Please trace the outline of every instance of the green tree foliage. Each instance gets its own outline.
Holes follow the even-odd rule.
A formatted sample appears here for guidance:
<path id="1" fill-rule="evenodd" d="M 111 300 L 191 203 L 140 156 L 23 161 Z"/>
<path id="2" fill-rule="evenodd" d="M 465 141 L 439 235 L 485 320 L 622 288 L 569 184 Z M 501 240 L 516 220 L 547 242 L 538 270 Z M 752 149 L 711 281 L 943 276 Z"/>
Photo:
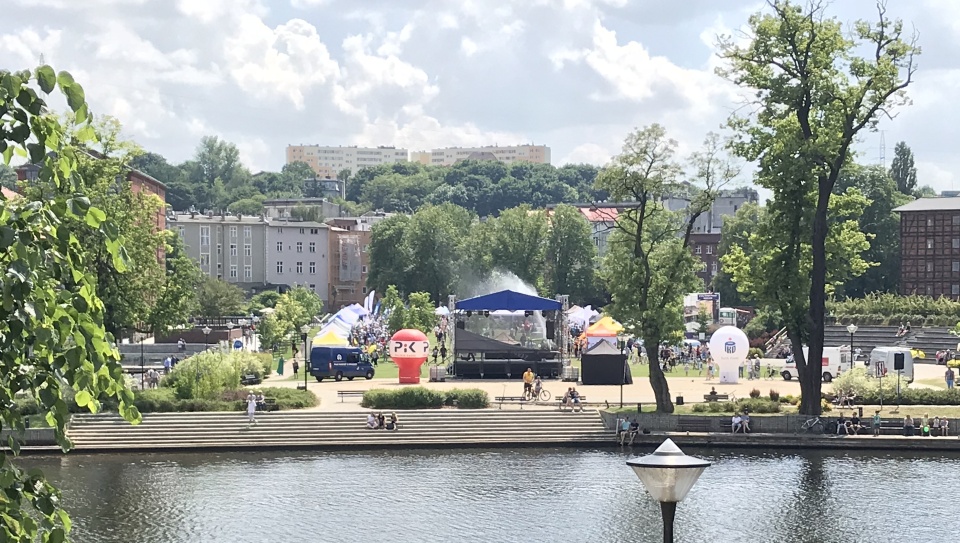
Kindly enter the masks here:
<path id="1" fill-rule="evenodd" d="M 197 313 L 199 307 L 198 300 L 198 291 L 203 281 L 203 275 L 196 262 L 189 257 L 179 236 L 171 231 L 165 231 L 166 248 L 165 265 L 166 277 L 149 314 L 145 322 L 155 334 L 187 323 L 189 319 Z"/>
<path id="2" fill-rule="evenodd" d="M 440 300 L 445 296 L 456 291 L 464 264 L 468 261 L 465 243 L 471 228 L 475 221 L 474 215 L 467 210 L 451 204 L 444 204 L 439 206 L 424 206 L 413 215 L 404 233 L 403 244 L 408 252 L 409 261 L 405 267 L 408 271 L 408 284 L 415 285 L 418 291 L 429 292 L 434 300 Z"/>
<path id="3" fill-rule="evenodd" d="M 408 297 L 408 308 L 406 312 L 405 328 L 416 329 L 428 334 L 432 332 L 433 328 L 436 324 L 437 320 L 431 300 L 430 294 L 425 292 L 413 292 Z"/>
<path id="4" fill-rule="evenodd" d="M 238 286 L 219 279 L 207 276 L 202 281 L 197 295 L 199 306 L 200 315 L 206 317 L 215 317 L 230 316 L 242 314 L 245 306 L 245 296 L 243 290 Z"/>
<path id="5" fill-rule="evenodd" d="M 291 217 L 298 220 L 304 221 L 323 222 L 324 218 L 321 206 L 308 206 L 301 204 L 297 204 L 291 211 Z"/>
<path id="6" fill-rule="evenodd" d="M 264 210 L 263 202 L 266 198 L 262 195 L 258 194 L 250 198 L 246 198 L 234 201 L 227 206 L 227 211 L 231 213 L 250 216 L 255 216 L 261 214 Z"/>
<path id="7" fill-rule="evenodd" d="M 584 216 L 574 207 L 567 205 L 558 205 L 550 215 L 545 247 L 545 258 L 544 281 L 546 293 L 550 295 L 567 294 L 572 302 L 584 305 L 593 301 L 598 293 L 596 271 L 597 249 L 592 241 L 591 226 Z"/>
<path id="8" fill-rule="evenodd" d="M 908 102 L 905 92 L 915 70 L 913 60 L 920 48 L 904 40 L 902 21 L 888 19 L 881 3 L 876 23 L 857 21 L 845 30 L 841 22 L 826 15 L 825 4 L 813 0 L 800 6 L 788 0 L 770 0 L 768 10 L 750 17 L 747 44 L 728 38 L 721 40 L 721 56 L 726 63 L 718 72 L 748 91 L 753 98 L 749 116 L 734 115 L 729 122 L 736 132 L 735 150 L 745 159 L 758 163 L 757 182 L 773 192 L 769 217 L 776 220 L 776 228 L 766 228 L 767 243 L 754 244 L 779 255 L 772 271 L 756 280 L 788 284 L 780 288 L 788 295 L 764 299 L 777 301 L 786 322 L 798 368 L 803 399 L 799 410 L 808 416 L 820 413 L 820 366 L 809 367 L 800 347 L 807 342 L 810 360 L 820 360 L 822 354 L 824 319 L 829 267 L 831 224 L 845 221 L 846 205 L 830 205 L 838 178 L 850 157 L 850 148 L 862 130 L 874 128 L 881 116 Z M 798 292 L 810 276 L 807 298 Z M 803 266 L 808 250 L 812 256 L 809 269 Z M 773 289 L 756 286 L 753 291 L 770 293 Z M 838 221 L 831 219 L 831 211 L 841 214 Z"/>
<path id="9" fill-rule="evenodd" d="M 0 163 L 0 186 L 11 190 L 18 191 L 18 180 L 16 172 L 14 169 L 6 164 Z"/>
<path id="10" fill-rule="evenodd" d="M 280 293 L 274 290 L 267 290 L 252 296 L 248 305 L 248 309 L 250 313 L 258 313 L 265 308 L 274 308 L 281 295 Z"/>
<path id="11" fill-rule="evenodd" d="M 718 248 L 718 259 L 729 253 L 731 248 L 735 246 L 745 247 L 748 242 L 750 236 L 754 231 L 762 211 L 760 205 L 749 202 L 741 206 L 734 215 L 725 217 L 723 222 L 722 235 Z M 712 286 L 715 292 L 719 293 L 721 302 L 724 307 L 749 306 L 755 305 L 755 301 L 738 290 L 731 273 L 722 266 L 712 280 Z"/>
<path id="12" fill-rule="evenodd" d="M 405 327 L 406 323 L 406 310 L 402 299 L 396 286 L 390 285 L 385 288 L 385 293 L 382 299 L 382 309 L 387 315 L 388 323 L 388 327 L 391 334 Z"/>
<path id="13" fill-rule="evenodd" d="M 269 349 L 273 349 L 279 346 L 288 332 L 280 323 L 274 314 L 270 314 L 260 319 L 257 329 L 258 337 L 262 346 Z"/>
<path id="14" fill-rule="evenodd" d="M 863 166 L 856 164 L 851 164 L 845 167 L 837 181 L 835 193 L 841 194 L 849 188 L 856 188 L 869 200 L 858 220 L 860 231 L 866 234 L 870 245 L 863 255 L 866 260 L 875 264 L 869 268 L 861 275 L 852 277 L 837 288 L 837 294 L 852 297 L 861 297 L 870 292 L 897 292 L 900 275 L 900 222 L 898 214 L 891 210 L 910 201 L 912 197 L 899 192 L 895 182 L 881 166 Z"/>
<path id="15" fill-rule="evenodd" d="M 115 268 L 125 269 L 125 258 L 117 226 L 81 192 L 85 182 L 78 174 L 80 147 L 96 138 L 82 88 L 67 71 L 56 74 L 50 66 L 40 66 L 34 73 L 0 71 L 0 153 L 8 166 L 14 154 L 40 166 L 39 181 L 53 189 L 42 201 L 25 198 L 0 202 L 0 265 L 5 270 L 0 318 L 0 356 L 4 368 L 0 375 L 0 416 L 4 427 L 16 433 L 24 431 L 24 418 L 13 408 L 15 397 L 32 397 L 55 430 L 56 438 L 65 452 L 70 446 L 64 432 L 68 415 L 65 397 L 73 388 L 76 403 L 97 412 L 103 399 L 116 398 L 121 416 L 134 423 L 141 417 L 133 404 L 133 394 L 125 385 L 113 337 L 104 328 L 105 308 L 97 293 L 97 279 L 88 266 L 88 255 L 103 246 Z M 60 505 L 60 494 L 36 468 L 27 474 L 12 463 L 19 450 L 18 439 L 12 436 L 7 443 L 9 450 L 0 455 L 0 540 L 15 542 L 64 542 L 72 524 Z M 74 114 L 67 127 L 47 110 L 46 97 L 57 88 Z M 79 221 L 100 232 L 100 238 L 90 238 L 91 246 L 82 246 L 79 237 L 65 224 Z"/>
<path id="16" fill-rule="evenodd" d="M 895 184 L 897 190 L 904 195 L 909 196 L 917 196 L 916 191 L 918 187 L 917 171 L 912 150 L 904 141 L 900 141 L 895 145 L 894 154 L 889 173 Z"/>
<path id="17" fill-rule="evenodd" d="M 404 237 L 408 226 L 411 222 L 411 217 L 404 215 L 394 215 L 375 224 L 371 233 L 371 240 L 368 248 L 369 258 L 369 267 L 367 281 L 369 287 L 380 292 L 385 292 L 388 286 L 392 285 L 405 291 L 413 287 L 408 282 L 408 267 L 410 263 L 409 251 L 404 244 Z"/>
<path id="18" fill-rule="evenodd" d="M 737 174 L 722 158 L 719 140 L 714 134 L 707 138 L 704 151 L 692 157 L 692 173 L 685 185 L 682 167 L 675 160 L 676 142 L 667 137 L 665 129 L 659 125 L 652 125 L 627 135 L 621 154 L 597 176 L 598 187 L 609 192 L 611 200 L 635 202 L 635 207 L 623 209 L 618 216 L 615 230 L 609 240 L 609 253 L 604 257 L 601 273 L 614 302 L 605 308 L 620 322 L 634 326 L 645 343 L 650 363 L 650 382 L 655 394 L 658 411 L 668 413 L 674 410 L 667 383 L 659 363 L 659 346 L 663 340 L 676 336 L 682 329 L 683 295 L 703 287 L 696 273 L 703 265 L 690 251 L 690 240 L 697 218 L 710 208 L 720 187 Z M 677 194 L 681 190 L 689 193 L 691 200 L 687 209 L 675 211 L 667 210 L 662 202 L 665 197 Z"/>
<path id="19" fill-rule="evenodd" d="M 300 326 L 309 322 L 315 317 L 320 315 L 323 309 L 323 300 L 312 290 L 303 286 L 296 286 L 281 296 L 277 303 L 279 303 L 285 297 L 295 300 L 303 309 L 307 315 L 308 321 L 299 323 Z"/>
<path id="20" fill-rule="evenodd" d="M 487 225 L 490 229 L 491 236 L 486 247 L 495 266 L 510 271 L 527 284 L 536 285 L 542 276 L 545 262 L 545 244 L 547 229 L 546 215 L 541 211 L 532 211 L 527 204 L 515 208 L 504 210 L 499 217 L 487 220 Z M 485 247 L 473 245 L 480 251 Z"/>

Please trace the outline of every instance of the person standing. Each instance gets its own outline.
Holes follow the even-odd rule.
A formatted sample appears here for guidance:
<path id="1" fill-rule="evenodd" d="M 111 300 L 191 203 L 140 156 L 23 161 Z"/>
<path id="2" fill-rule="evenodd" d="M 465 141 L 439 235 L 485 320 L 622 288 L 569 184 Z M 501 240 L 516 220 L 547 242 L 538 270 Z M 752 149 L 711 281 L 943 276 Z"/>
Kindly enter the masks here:
<path id="1" fill-rule="evenodd" d="M 300 368 L 299 363 L 296 359 L 292 363 L 292 368 L 294 377 L 297 377 Z M 283 359 L 281 356 L 281 366 L 283 363 Z"/>
<path id="2" fill-rule="evenodd" d="M 251 424 L 255 425 L 257 422 L 255 417 L 255 413 L 257 408 L 257 397 L 251 391 L 247 397 L 247 399 L 248 429 Z"/>
<path id="3" fill-rule="evenodd" d="M 955 381 L 955 373 L 952 367 L 948 367 L 945 373 L 945 378 L 947 389 L 953 389 Z"/>
<path id="4" fill-rule="evenodd" d="M 532 394 L 533 384 L 535 376 L 531 368 L 528 367 L 522 376 L 524 385 L 523 390 L 523 395 L 526 396 Z"/>
<path id="5" fill-rule="evenodd" d="M 876 410 L 873 416 L 872 421 L 873 437 L 877 437 L 879 434 L 881 423 L 881 418 L 880 411 Z"/>

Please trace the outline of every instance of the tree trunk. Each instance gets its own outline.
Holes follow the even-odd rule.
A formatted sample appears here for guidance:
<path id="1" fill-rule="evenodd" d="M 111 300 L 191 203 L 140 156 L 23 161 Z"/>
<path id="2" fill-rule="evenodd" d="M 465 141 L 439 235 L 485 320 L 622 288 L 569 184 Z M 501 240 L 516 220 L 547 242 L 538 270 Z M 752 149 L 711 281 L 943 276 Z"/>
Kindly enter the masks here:
<path id="1" fill-rule="evenodd" d="M 799 372 L 802 397 L 799 412 L 806 415 L 819 415 L 821 411 L 822 360 L 824 337 L 826 259 L 825 244 L 828 229 L 827 218 L 830 190 L 824 191 L 822 186 L 818 196 L 818 203 L 813 222 L 812 243 L 812 261 L 809 314 L 809 334 L 806 371 Z"/>
<path id="2" fill-rule="evenodd" d="M 657 412 L 662 413 L 673 413 L 675 409 L 670 397 L 669 386 L 661 368 L 659 364 L 659 348 L 660 344 L 659 340 L 654 341 L 644 338 L 644 344 L 647 350 L 649 366 L 649 381 L 654 392 L 656 400 Z"/>

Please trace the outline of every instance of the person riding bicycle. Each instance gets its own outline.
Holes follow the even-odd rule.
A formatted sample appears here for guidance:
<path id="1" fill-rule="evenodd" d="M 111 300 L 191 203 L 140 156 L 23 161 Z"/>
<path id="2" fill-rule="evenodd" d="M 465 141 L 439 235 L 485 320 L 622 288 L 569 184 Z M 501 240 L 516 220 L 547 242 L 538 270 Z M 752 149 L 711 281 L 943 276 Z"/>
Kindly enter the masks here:
<path id="1" fill-rule="evenodd" d="M 528 367 L 526 371 L 523 375 L 524 389 L 524 394 L 525 396 L 531 393 L 535 376 L 531 368 Z"/>

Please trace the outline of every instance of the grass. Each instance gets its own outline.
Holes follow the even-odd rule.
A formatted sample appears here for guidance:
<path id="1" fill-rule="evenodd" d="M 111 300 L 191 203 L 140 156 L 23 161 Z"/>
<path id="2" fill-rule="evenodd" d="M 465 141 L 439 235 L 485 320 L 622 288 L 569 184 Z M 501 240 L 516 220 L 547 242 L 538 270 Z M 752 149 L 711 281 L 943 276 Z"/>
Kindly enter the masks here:
<path id="1" fill-rule="evenodd" d="M 946 389 L 946 384 L 944 380 L 940 378 L 933 378 L 929 379 L 921 379 L 916 381 L 915 383 L 930 386 L 940 389 Z"/>

